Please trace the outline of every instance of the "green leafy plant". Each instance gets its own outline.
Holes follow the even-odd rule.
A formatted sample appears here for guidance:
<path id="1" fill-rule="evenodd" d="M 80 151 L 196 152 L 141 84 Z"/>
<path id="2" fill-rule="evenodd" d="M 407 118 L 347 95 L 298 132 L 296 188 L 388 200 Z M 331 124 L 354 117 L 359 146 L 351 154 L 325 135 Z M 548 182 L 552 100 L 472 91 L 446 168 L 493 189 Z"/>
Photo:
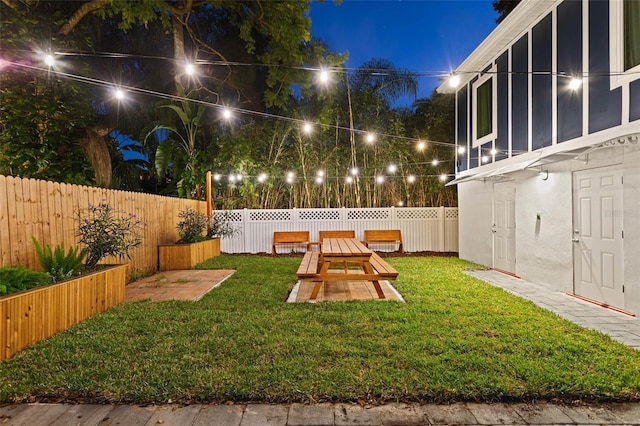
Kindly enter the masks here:
<path id="1" fill-rule="evenodd" d="M 32 239 L 34 244 L 37 257 L 44 271 L 50 274 L 54 282 L 66 279 L 78 274 L 82 266 L 83 259 L 87 253 L 87 248 L 80 249 L 79 247 L 71 248 L 66 252 L 63 243 L 56 246 L 53 251 L 49 245 L 41 246 L 34 236 Z"/>
<path id="2" fill-rule="evenodd" d="M 229 223 L 231 219 L 231 212 L 227 211 L 223 212 L 217 212 L 212 215 L 212 219 L 207 232 L 207 236 L 210 238 L 228 238 L 240 233 L 240 230 L 235 228 Z"/>
<path id="3" fill-rule="evenodd" d="M 93 267 L 103 258 L 110 255 L 130 258 L 130 250 L 142 244 L 142 222 L 133 213 L 116 215 L 114 210 L 103 200 L 99 205 L 89 205 L 84 218 L 82 210 L 78 212 L 79 223 L 78 234 L 80 243 L 85 244 L 87 249 L 86 266 Z"/>
<path id="4" fill-rule="evenodd" d="M 187 207 L 178 213 L 178 218 L 182 219 L 175 225 L 180 238 L 178 243 L 192 243 L 202 241 L 207 239 L 207 236 L 203 235 L 207 228 L 208 222 L 207 216 L 203 213 L 194 211 L 191 207 Z"/>
<path id="5" fill-rule="evenodd" d="M 51 280 L 51 276 L 45 272 L 36 272 L 22 266 L 6 266 L 1 268 L 0 269 L 0 295 L 5 295 L 21 291 L 48 284 Z"/>

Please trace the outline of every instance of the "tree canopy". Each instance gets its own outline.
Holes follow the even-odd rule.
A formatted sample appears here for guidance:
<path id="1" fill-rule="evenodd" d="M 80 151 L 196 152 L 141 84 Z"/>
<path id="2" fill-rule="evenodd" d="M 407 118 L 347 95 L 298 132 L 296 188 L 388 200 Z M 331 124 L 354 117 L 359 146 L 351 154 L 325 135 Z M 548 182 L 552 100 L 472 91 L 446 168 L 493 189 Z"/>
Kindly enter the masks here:
<path id="1" fill-rule="evenodd" d="M 217 208 L 242 208 L 455 205 L 455 189 L 445 188 L 441 176 L 453 173 L 453 96 L 433 94 L 429 99 L 418 100 L 411 110 L 393 105 L 401 95 L 416 96 L 418 79 L 411 71 L 397 68 L 385 58 L 373 58 L 354 71 L 342 68 L 347 55 L 334 53 L 325 43 L 310 37 L 309 1 L 143 0 L 132 2 L 101 0 L 74 2 L 2 0 L 2 35 L 7 63 L 1 76 L 3 103 L 0 109 L 0 173 L 201 198 L 207 170 L 214 172 L 214 195 Z M 327 67 L 332 81 L 325 86 L 317 81 L 319 65 Z M 55 65 L 42 64 L 43 53 L 55 54 Z M 314 124 L 307 130 L 303 124 L 308 121 Z M 187 65 L 193 66 L 194 74 L 187 72 Z"/>

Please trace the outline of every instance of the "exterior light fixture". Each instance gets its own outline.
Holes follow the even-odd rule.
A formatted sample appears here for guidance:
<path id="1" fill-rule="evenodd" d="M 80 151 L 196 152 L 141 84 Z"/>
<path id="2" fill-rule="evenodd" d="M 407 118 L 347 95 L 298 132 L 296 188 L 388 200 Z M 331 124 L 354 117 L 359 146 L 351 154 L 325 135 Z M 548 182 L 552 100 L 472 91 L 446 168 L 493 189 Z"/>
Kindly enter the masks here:
<path id="1" fill-rule="evenodd" d="M 495 156 L 497 154 L 497 150 L 494 148 L 490 150 L 490 155 Z"/>
<path id="2" fill-rule="evenodd" d="M 481 162 L 483 163 L 487 163 L 489 160 L 488 156 L 482 156 L 481 158 Z"/>
<path id="3" fill-rule="evenodd" d="M 457 150 L 459 154 L 464 154 L 466 151 L 466 147 L 462 146 L 459 146 Z"/>

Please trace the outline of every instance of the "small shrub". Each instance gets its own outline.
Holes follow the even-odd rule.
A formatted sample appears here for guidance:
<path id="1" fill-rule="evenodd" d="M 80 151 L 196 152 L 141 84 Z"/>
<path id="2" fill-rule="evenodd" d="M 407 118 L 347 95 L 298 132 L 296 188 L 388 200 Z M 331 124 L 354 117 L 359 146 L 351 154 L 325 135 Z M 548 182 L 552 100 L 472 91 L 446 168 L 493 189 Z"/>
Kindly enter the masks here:
<path id="1" fill-rule="evenodd" d="M 0 295 L 6 295 L 48 284 L 51 282 L 51 276 L 45 272 L 37 272 L 21 266 L 7 266 L 0 268 Z"/>
<path id="2" fill-rule="evenodd" d="M 178 213 L 178 216 L 181 220 L 177 223 L 176 228 L 180 238 L 178 243 L 193 243 L 206 240 L 208 238 L 203 234 L 207 228 L 208 220 L 207 216 L 203 213 L 197 212 L 189 207 L 187 207 Z"/>
<path id="3" fill-rule="evenodd" d="M 59 244 L 53 251 L 48 244 L 43 248 L 34 237 L 32 237 L 39 262 L 45 272 L 50 274 L 54 282 L 70 278 L 79 273 L 82 266 L 83 259 L 87 252 L 86 248 L 80 250 L 79 247 L 71 248 L 66 252 L 63 243 Z"/>
<path id="4" fill-rule="evenodd" d="M 95 266 L 104 257 L 111 255 L 130 258 L 130 250 L 140 245 L 142 241 L 141 229 L 142 224 L 135 214 L 123 214 L 118 217 L 110 206 L 104 201 L 96 206 L 90 204 L 86 212 L 86 217 L 82 217 L 82 212 L 78 212 L 79 224 L 78 234 L 80 243 L 85 244 L 87 248 L 86 266 L 90 268 Z"/>
<path id="5" fill-rule="evenodd" d="M 229 223 L 231 219 L 231 212 L 226 211 L 224 212 L 217 212 L 213 213 L 211 223 L 207 235 L 210 238 L 226 238 L 231 237 L 240 232 L 240 230 L 235 228 Z"/>

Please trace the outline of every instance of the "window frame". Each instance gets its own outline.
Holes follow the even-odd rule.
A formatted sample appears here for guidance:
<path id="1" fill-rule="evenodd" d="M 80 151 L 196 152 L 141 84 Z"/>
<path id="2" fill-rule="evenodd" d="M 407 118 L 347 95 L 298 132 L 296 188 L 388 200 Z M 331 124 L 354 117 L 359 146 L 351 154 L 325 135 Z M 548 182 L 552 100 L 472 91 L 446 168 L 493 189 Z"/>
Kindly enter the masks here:
<path id="1" fill-rule="evenodd" d="M 625 71 L 624 68 L 624 0 L 612 0 L 609 2 L 610 12 L 610 70 L 611 74 L 610 81 L 610 88 L 613 89 L 627 84 L 639 78 L 640 68 L 639 64 Z"/>
<path id="2" fill-rule="evenodd" d="M 492 65 L 490 69 L 476 81 L 472 85 L 473 100 L 472 105 L 472 147 L 475 148 L 480 146 L 488 142 L 495 140 L 497 135 L 497 84 L 494 72 L 494 66 Z M 477 130 L 478 130 L 477 120 L 478 104 L 478 89 L 488 81 L 491 81 L 491 130 L 488 134 L 478 138 Z"/>

